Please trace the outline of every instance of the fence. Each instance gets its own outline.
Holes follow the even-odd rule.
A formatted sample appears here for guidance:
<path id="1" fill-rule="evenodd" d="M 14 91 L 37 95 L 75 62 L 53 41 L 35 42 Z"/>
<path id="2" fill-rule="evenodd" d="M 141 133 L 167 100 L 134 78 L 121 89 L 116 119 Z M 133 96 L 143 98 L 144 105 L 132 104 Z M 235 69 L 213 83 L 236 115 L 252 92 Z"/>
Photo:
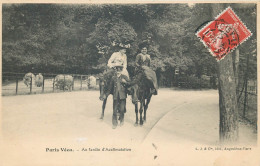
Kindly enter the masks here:
<path id="1" fill-rule="evenodd" d="M 246 72 L 242 72 L 243 74 L 244 75 L 240 75 L 239 83 L 237 88 L 237 92 L 238 110 L 240 117 L 247 121 L 251 124 L 257 129 L 257 80 L 249 80 L 247 76 L 246 77 Z M 176 78 L 171 81 L 166 79 L 166 78 L 161 77 L 160 81 L 158 80 L 160 88 L 161 87 L 171 87 L 173 86 L 188 89 L 200 89 L 205 88 L 209 89 L 210 88 L 217 89 L 218 84 L 218 80 L 216 77 L 212 76 L 204 76 L 200 78 L 199 78 L 192 76 L 181 76 L 181 75 L 178 77 L 174 77 Z"/>
<path id="2" fill-rule="evenodd" d="M 217 78 L 213 76 L 208 76 L 204 75 L 200 78 L 199 78 L 195 76 L 183 75 L 178 75 L 180 76 L 175 76 L 173 80 L 162 77 L 159 79 L 158 80 L 159 87 L 177 87 L 187 89 L 217 89 Z"/>
<path id="3" fill-rule="evenodd" d="M 67 90 L 63 85 L 63 88 L 57 88 L 55 80 L 55 77 L 59 74 L 42 73 L 43 76 L 42 85 L 41 87 L 37 87 L 33 82 L 33 79 L 34 78 L 30 77 L 31 80 L 29 86 L 25 85 L 24 81 L 23 79 L 26 73 L 19 73 L 3 72 L 2 75 L 2 96 L 16 95 L 27 94 L 49 93 L 54 92 L 58 92 L 67 91 Z M 96 86 L 90 86 L 89 82 L 88 78 L 89 79 L 90 75 L 68 74 L 73 77 L 71 89 L 72 91 L 85 90 L 94 89 L 98 89 L 98 77 L 96 81 Z"/>
<path id="4" fill-rule="evenodd" d="M 238 86 L 237 93 L 238 107 L 239 116 L 246 120 L 250 123 L 255 126 L 255 129 L 257 129 L 257 81 L 255 80 L 248 80 L 248 81 Z"/>

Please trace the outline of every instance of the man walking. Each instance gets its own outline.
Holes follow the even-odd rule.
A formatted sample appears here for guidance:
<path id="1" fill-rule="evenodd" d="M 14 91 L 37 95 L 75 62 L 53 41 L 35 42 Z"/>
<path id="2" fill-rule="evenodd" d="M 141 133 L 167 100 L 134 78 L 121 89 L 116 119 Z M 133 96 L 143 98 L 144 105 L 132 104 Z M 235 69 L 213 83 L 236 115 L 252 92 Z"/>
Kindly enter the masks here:
<path id="1" fill-rule="evenodd" d="M 119 120 L 120 118 L 120 125 L 121 127 L 124 123 L 124 115 L 125 111 L 127 94 L 126 83 L 130 81 L 127 76 L 122 74 L 123 66 L 123 64 L 119 62 L 113 65 L 116 69 L 116 73 L 112 78 L 112 80 L 109 85 L 109 89 L 112 89 L 113 95 L 113 112 L 112 121 L 113 127 L 111 128 L 115 129 L 116 128 L 118 124 L 117 117 L 117 113 L 121 114 L 120 115 Z M 107 92 L 106 96 L 110 95 Z"/>

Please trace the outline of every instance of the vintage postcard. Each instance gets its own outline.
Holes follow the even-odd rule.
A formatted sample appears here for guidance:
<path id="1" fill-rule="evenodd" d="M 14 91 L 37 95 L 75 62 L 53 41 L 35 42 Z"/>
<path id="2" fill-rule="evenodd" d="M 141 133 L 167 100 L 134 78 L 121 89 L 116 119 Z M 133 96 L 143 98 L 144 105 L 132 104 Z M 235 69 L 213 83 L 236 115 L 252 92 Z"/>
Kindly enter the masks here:
<path id="1" fill-rule="evenodd" d="M 1 47 L 1 139 L 0 165 L 7 166 L 117 166 L 121 165 L 128 166 L 142 165 L 147 166 L 228 166 L 232 165 L 243 166 L 260 166 L 258 95 L 258 58 L 259 1 L 244 2 L 240 1 L 175 1 L 123 1 L 65 1 L 2 1 L 1 6 Z"/>

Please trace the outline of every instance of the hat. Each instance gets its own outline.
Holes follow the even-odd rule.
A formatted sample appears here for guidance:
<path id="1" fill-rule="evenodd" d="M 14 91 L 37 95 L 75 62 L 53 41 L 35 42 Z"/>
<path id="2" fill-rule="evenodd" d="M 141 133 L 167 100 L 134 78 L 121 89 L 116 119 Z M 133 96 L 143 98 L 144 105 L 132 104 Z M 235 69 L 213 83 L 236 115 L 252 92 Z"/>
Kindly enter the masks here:
<path id="1" fill-rule="evenodd" d="M 124 44 L 120 43 L 119 46 L 119 47 L 127 49 L 128 48 L 130 48 L 130 44 Z"/>
<path id="2" fill-rule="evenodd" d="M 128 42 L 128 44 L 123 43 L 119 43 L 115 41 L 113 41 L 112 44 L 112 46 L 117 47 L 123 49 L 121 48 L 126 49 L 131 47 L 131 46 Z"/>
<path id="3" fill-rule="evenodd" d="M 141 49 L 145 47 L 148 48 L 149 46 L 148 42 L 146 41 L 143 42 L 138 45 L 139 49 Z"/>

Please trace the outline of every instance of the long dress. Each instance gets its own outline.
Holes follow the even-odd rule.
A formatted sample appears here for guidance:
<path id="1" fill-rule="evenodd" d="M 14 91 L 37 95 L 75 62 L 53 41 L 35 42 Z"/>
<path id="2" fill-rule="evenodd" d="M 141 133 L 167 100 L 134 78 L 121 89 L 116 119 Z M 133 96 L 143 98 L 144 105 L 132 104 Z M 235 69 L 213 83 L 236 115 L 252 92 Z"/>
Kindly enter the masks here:
<path id="1" fill-rule="evenodd" d="M 136 56 L 136 65 L 137 67 L 141 67 L 142 68 L 147 79 L 150 80 L 153 86 L 154 89 L 155 87 L 156 93 L 157 94 L 158 87 L 156 74 L 150 67 L 151 60 L 150 55 L 146 54 L 143 54 L 141 53 Z"/>

